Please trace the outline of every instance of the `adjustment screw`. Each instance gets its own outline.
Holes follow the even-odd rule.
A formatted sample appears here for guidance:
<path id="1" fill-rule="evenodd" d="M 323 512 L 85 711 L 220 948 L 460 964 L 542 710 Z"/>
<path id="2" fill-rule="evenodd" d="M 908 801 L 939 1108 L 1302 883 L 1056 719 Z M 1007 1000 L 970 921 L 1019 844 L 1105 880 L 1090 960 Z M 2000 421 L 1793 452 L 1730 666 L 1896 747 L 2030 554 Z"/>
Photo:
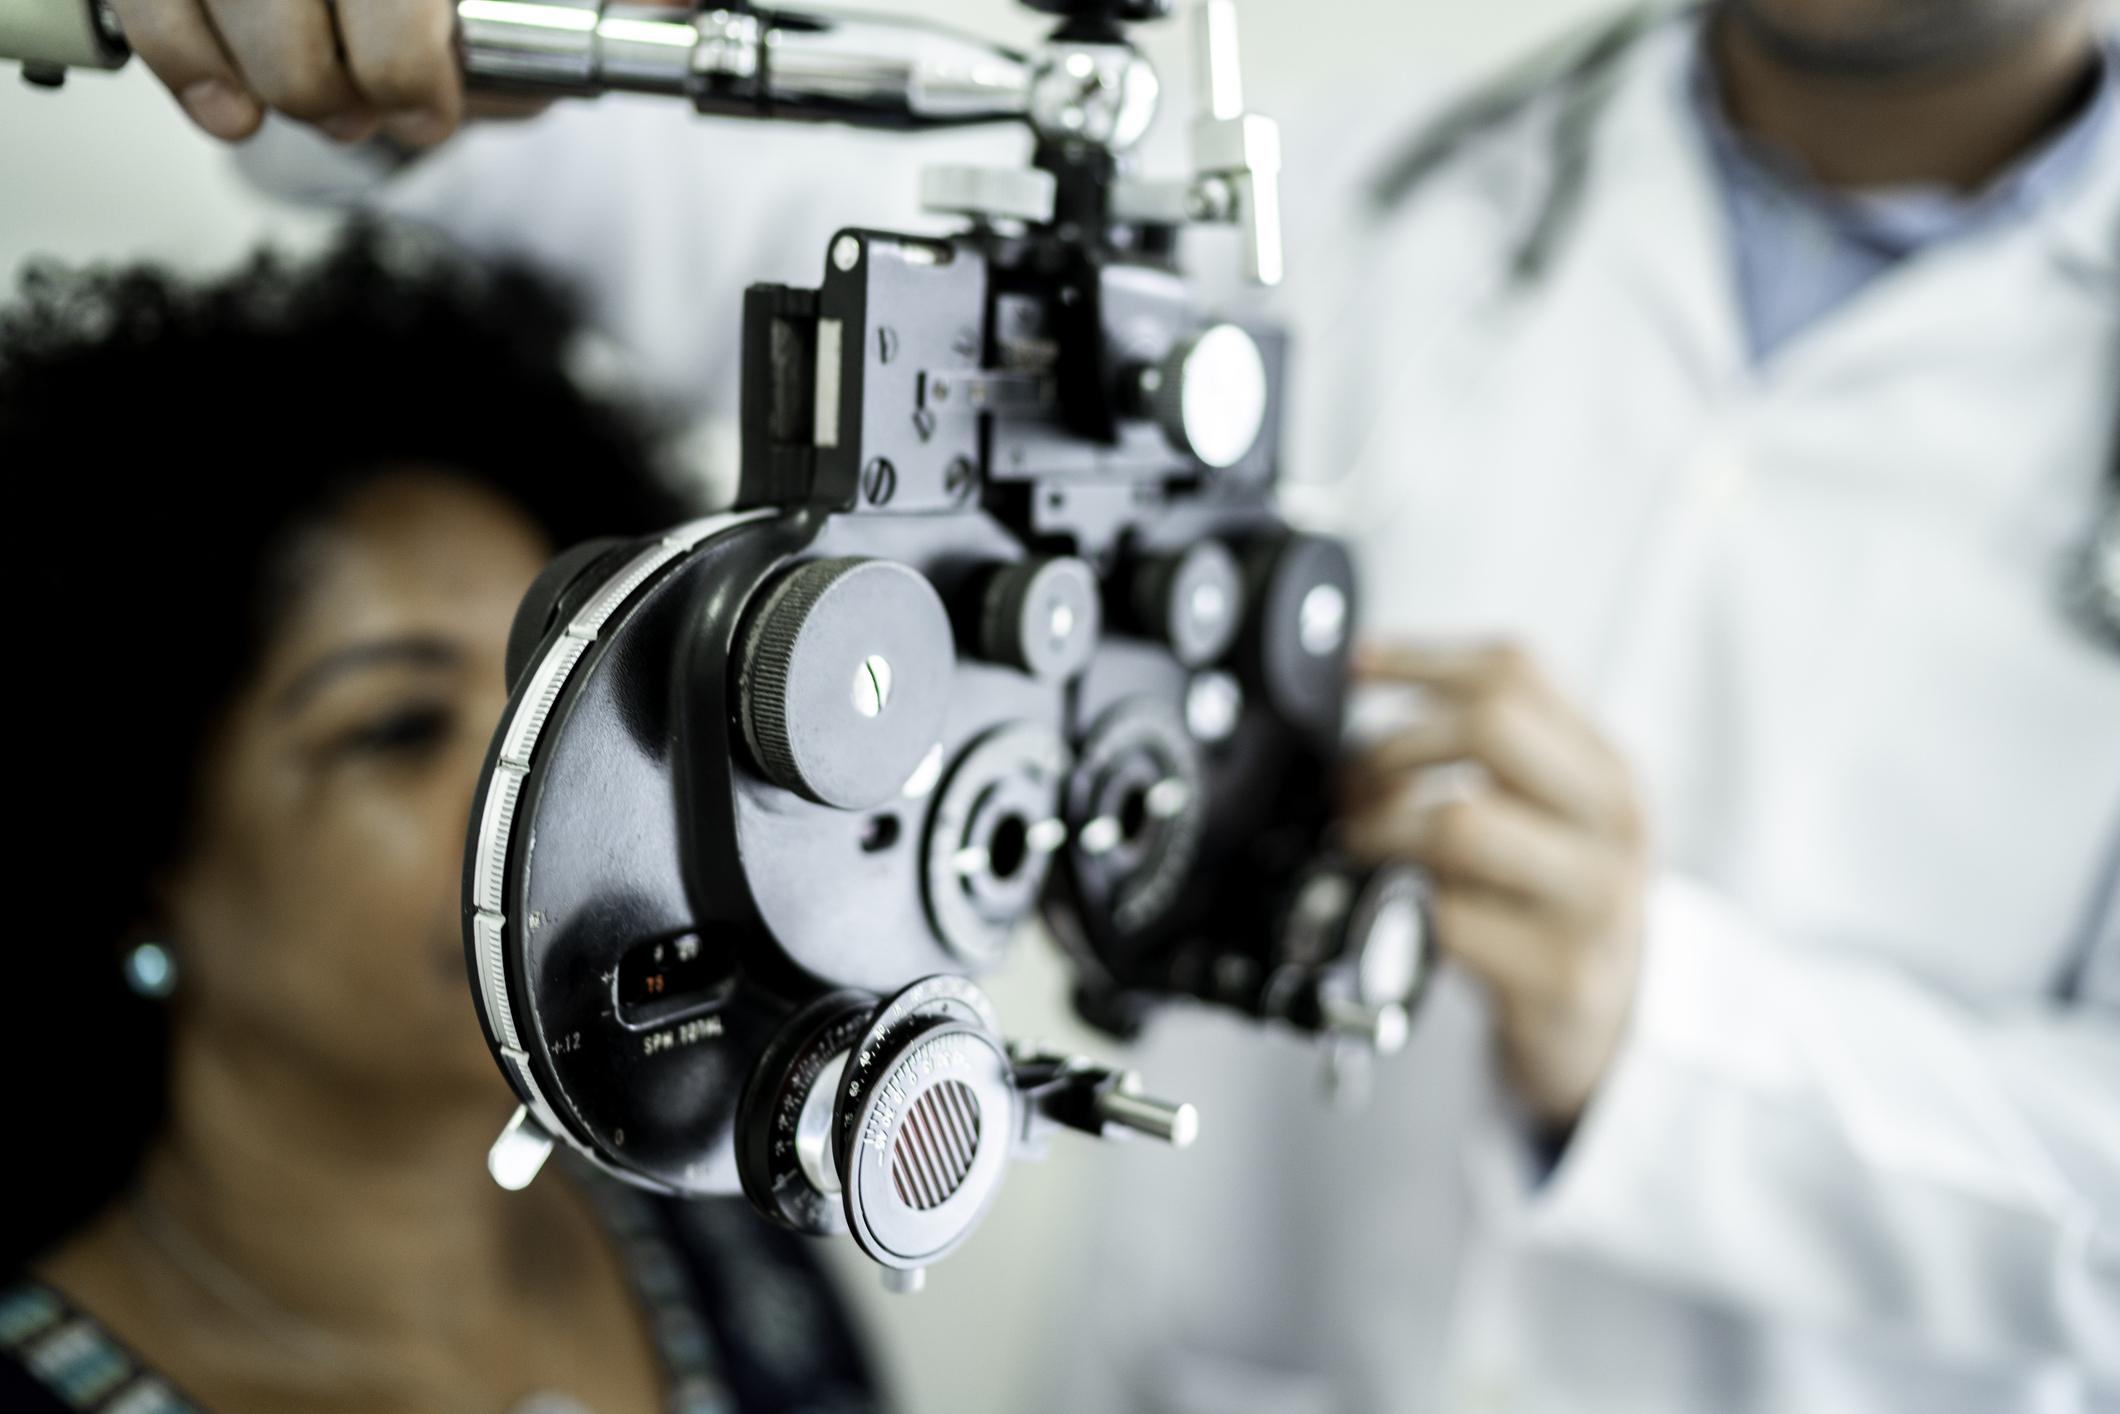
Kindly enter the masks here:
<path id="1" fill-rule="evenodd" d="M 879 655 L 869 655 L 856 670 L 853 688 L 853 699 L 856 710 L 864 717 L 875 718 L 889 702 L 892 678 L 889 662 Z"/>
<path id="2" fill-rule="evenodd" d="M 861 491 L 864 499 L 871 505 L 880 506 L 887 504 L 895 496 L 896 482 L 895 466 L 887 459 L 878 457 L 872 460 L 863 468 L 861 479 Z"/>

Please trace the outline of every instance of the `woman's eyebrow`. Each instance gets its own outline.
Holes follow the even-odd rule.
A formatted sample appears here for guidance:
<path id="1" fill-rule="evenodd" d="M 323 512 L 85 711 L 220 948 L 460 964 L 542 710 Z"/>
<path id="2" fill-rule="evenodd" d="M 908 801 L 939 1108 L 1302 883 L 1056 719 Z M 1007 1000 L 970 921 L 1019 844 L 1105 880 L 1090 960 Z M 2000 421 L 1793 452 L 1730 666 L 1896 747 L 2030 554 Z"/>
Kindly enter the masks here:
<path id="1" fill-rule="evenodd" d="M 282 715 L 297 710 L 334 679 L 379 666 L 407 666 L 438 669 L 456 667 L 463 659 L 462 647 L 450 639 L 434 635 L 417 635 L 352 644 L 330 653 L 304 670 L 281 694 L 278 707 Z"/>

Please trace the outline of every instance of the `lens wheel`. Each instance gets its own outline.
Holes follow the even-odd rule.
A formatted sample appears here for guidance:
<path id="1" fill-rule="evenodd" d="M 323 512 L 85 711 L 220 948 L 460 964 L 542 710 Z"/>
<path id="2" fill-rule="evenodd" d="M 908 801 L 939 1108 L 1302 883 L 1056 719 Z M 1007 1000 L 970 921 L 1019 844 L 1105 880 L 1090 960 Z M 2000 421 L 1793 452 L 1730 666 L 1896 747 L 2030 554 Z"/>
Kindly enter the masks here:
<path id="1" fill-rule="evenodd" d="M 976 740 L 956 761 L 929 814 L 924 852 L 923 889 L 930 923 L 947 949 L 968 964 L 983 965 L 999 961 L 1016 926 L 1035 906 L 1048 872 L 1052 853 L 1065 836 L 1058 814 L 1068 755 L 1058 737 L 1044 727 L 1022 721 L 998 727 Z"/>

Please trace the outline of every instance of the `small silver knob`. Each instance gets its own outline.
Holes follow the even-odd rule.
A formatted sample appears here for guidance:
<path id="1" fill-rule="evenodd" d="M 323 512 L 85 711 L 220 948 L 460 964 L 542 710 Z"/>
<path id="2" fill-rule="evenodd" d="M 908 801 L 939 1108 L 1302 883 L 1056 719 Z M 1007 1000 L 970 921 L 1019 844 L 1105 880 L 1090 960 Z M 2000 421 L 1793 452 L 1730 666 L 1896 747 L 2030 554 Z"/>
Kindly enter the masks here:
<path id="1" fill-rule="evenodd" d="M 519 1106 L 489 1150 L 488 1163 L 489 1172 L 499 1186 L 510 1191 L 521 1191 L 532 1182 L 554 1148 L 554 1139 L 528 1112 L 526 1107 Z"/>
<path id="2" fill-rule="evenodd" d="M 1395 1055 L 1405 1046 L 1410 1030 L 1410 1022 L 1406 1007 L 1395 1002 L 1376 1006 L 1330 998 L 1320 998 L 1319 1010 L 1327 1028 L 1338 1035 L 1364 1043 L 1381 1055 Z"/>
<path id="3" fill-rule="evenodd" d="M 1197 1137 L 1199 1121 L 1196 1108 L 1188 1103 L 1173 1104 L 1143 1097 L 1137 1093 L 1139 1078 L 1130 1073 L 1117 1084 L 1099 1094 L 1095 1102 L 1096 1111 L 1103 1121 L 1164 1141 L 1177 1148 L 1189 1147 Z"/>

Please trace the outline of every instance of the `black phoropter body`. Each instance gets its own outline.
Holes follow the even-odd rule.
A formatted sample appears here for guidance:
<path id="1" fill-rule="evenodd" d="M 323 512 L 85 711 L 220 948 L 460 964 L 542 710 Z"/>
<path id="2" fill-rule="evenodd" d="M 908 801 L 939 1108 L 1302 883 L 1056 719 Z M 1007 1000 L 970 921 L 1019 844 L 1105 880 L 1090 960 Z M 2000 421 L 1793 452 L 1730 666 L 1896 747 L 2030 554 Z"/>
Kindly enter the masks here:
<path id="1" fill-rule="evenodd" d="M 1355 585 L 1340 546 L 1287 528 L 1272 508 L 1283 346 L 1272 330 L 1203 318 L 1165 256 L 1184 211 L 1242 222 L 1255 275 L 1278 264 L 1269 130 L 1218 93 L 1195 129 L 1204 174 L 1176 193 L 1123 176 L 1119 154 L 1145 124 L 1155 82 L 1117 25 L 1159 7 L 1051 4 L 1069 18 L 1026 70 L 1024 102 L 1041 141 L 1032 172 L 931 171 L 929 204 L 973 215 L 972 231 L 946 240 L 851 229 L 833 239 L 819 288 L 754 287 L 744 312 L 743 474 L 737 509 L 644 541 L 583 546 L 556 560 L 525 600 L 510 647 L 511 702 L 482 777 L 465 869 L 466 945 L 483 1026 L 524 1107 L 493 1152 L 496 1177 L 524 1183 L 557 1136 L 627 1180 L 681 1193 L 743 1191 L 768 1216 L 808 1232 L 848 1231 L 886 1269 L 913 1274 L 963 1241 L 992 1199 L 1011 1153 L 1036 1149 L 1051 1126 L 1189 1139 L 1191 1109 L 1146 1099 L 1132 1075 L 1009 1049 L 972 975 L 1001 961 L 1015 927 L 1040 906 L 1075 963 L 1084 1015 L 1122 1035 L 1174 994 L 1208 999 L 1326 1035 L 1339 1052 L 1396 1045 L 1426 967 L 1418 881 L 1403 870 L 1358 871 L 1327 850 L 1327 776 L 1337 736 Z M 686 81 L 702 107 L 741 107 L 741 84 L 695 57 Z M 695 20 L 726 36 L 729 14 Z"/>
<path id="2" fill-rule="evenodd" d="M 627 1181 L 682 1194 L 742 1191 L 768 1216 L 809 1233 L 848 1230 L 904 1290 L 977 1224 L 1012 1154 L 1037 1151 L 1052 1127 L 1190 1140 L 1192 1110 L 1144 1098 L 1134 1075 L 1006 1047 L 992 1006 L 968 977 L 1001 961 L 1017 925 L 1039 906 L 1074 962 L 1082 1013 L 1120 1036 L 1171 996 L 1199 997 L 1322 1035 L 1339 1074 L 1398 1044 L 1428 968 L 1421 885 L 1409 870 L 1359 871 L 1329 850 L 1329 792 L 1355 586 L 1341 546 L 1288 528 L 1272 509 L 1283 347 L 1272 330 L 1203 317 L 1171 265 L 1181 223 L 1234 223 L 1249 278 L 1279 280 L 1278 134 L 1241 102 L 1231 0 L 1199 0 L 1192 177 L 1144 181 L 1125 156 L 1154 116 L 1159 81 L 1122 26 L 1164 16 L 1171 0 L 1027 0 L 1063 20 L 1029 56 L 889 15 L 668 7 L 625 0 L 455 0 L 468 82 L 547 96 L 619 89 L 682 96 L 704 112 L 906 129 L 1003 120 L 1028 122 L 1038 143 L 1031 169 L 928 168 L 922 204 L 972 218 L 970 232 L 947 241 L 852 229 L 831 241 L 819 288 L 754 287 L 745 305 L 739 507 L 643 541 L 575 546 L 545 570 L 520 608 L 507 653 L 511 699 L 481 776 L 465 861 L 464 942 L 481 1024 L 523 1106 L 491 1150 L 494 1177 L 520 1187 L 560 1139 Z M 116 14 L 103 0 L 24 0 L 0 18 L 0 52 L 39 84 L 128 61 Z"/>

